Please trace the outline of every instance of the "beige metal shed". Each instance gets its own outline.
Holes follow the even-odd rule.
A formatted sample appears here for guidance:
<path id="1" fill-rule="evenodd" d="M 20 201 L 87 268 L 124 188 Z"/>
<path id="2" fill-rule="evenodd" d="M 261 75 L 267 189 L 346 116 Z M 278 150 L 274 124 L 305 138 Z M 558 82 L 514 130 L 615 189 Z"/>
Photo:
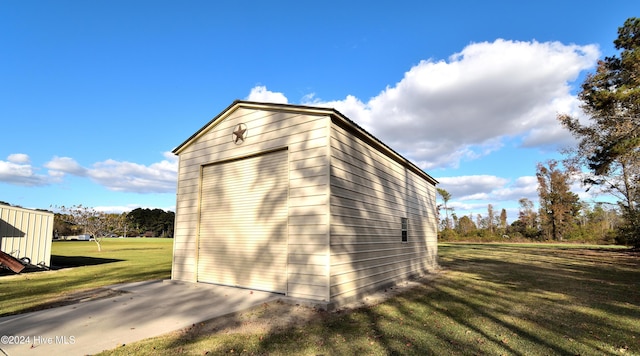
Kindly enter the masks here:
<path id="1" fill-rule="evenodd" d="M 54 214 L 51 212 L 27 209 L 5 205 L 0 205 L 0 250 L 16 258 L 21 259 L 27 258 L 31 264 L 43 267 L 50 267 L 51 253 L 51 248 L 53 236 Z"/>
<path id="2" fill-rule="evenodd" d="M 336 304 L 354 299 L 369 291 L 401 281 L 413 275 L 423 274 L 437 266 L 436 180 L 334 109 L 294 105 L 236 101 L 173 151 L 179 158 L 179 162 L 172 280 L 213 283 L 282 293 L 289 296 Z"/>

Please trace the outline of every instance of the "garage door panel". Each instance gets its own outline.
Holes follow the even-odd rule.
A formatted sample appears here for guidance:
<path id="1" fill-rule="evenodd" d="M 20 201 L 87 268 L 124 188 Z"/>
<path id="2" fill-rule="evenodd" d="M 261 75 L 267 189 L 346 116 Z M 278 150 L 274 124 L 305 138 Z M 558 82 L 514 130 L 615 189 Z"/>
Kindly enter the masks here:
<path id="1" fill-rule="evenodd" d="M 198 263 L 198 281 L 280 292 L 286 292 L 288 192 L 287 150 L 267 154 L 205 167 L 203 169 Z"/>
<path id="2" fill-rule="evenodd" d="M 234 244 L 232 249 L 217 241 L 200 243 L 200 249 L 217 250 L 216 257 L 217 260 L 224 260 L 232 257 L 240 257 L 246 259 L 250 259 L 254 260 L 253 263 L 256 263 L 258 259 L 264 259 L 268 257 L 275 259 L 272 255 L 281 254 L 285 254 L 285 256 L 275 256 L 284 260 L 286 257 L 286 253 L 287 249 L 283 246 L 270 247 L 266 248 L 258 248 L 249 243 Z"/>

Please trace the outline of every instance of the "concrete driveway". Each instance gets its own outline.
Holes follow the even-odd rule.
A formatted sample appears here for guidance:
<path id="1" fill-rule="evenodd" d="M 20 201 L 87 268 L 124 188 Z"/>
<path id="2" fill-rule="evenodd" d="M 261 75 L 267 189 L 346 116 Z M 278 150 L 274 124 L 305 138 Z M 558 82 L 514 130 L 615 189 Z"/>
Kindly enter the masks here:
<path id="1" fill-rule="evenodd" d="M 8 356 L 31 355 L 63 355 L 68 356 L 93 354 L 125 344 L 177 330 L 197 323 L 279 299 L 284 296 L 277 294 L 229 287 L 203 284 L 179 283 L 168 281 L 153 281 L 118 285 L 106 287 L 123 293 L 115 296 L 34 312 L 0 318 L 0 356 L 3 350 Z"/>

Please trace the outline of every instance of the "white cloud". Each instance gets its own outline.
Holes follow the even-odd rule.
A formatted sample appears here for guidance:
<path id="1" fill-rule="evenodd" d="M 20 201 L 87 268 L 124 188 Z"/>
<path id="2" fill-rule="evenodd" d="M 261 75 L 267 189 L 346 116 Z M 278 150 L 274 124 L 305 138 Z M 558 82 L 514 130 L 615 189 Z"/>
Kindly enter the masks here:
<path id="1" fill-rule="evenodd" d="M 163 152 L 164 160 L 149 165 L 145 165 L 129 162 L 109 159 L 101 162 L 94 163 L 91 169 L 83 167 L 74 159 L 69 157 L 55 157 L 43 166 L 49 170 L 47 175 L 36 174 L 28 156 L 23 154 L 13 154 L 5 161 L 0 160 L 0 182 L 26 186 L 36 186 L 47 185 L 60 182 L 67 174 L 80 177 L 87 177 L 108 189 L 115 191 L 139 193 L 171 193 L 175 191 L 177 178 L 178 158 L 170 152 Z M 23 164 L 14 162 L 28 162 Z"/>
<path id="2" fill-rule="evenodd" d="M 527 198 L 531 200 L 537 200 L 537 190 L 538 184 L 536 176 L 524 176 L 516 179 L 514 183 L 506 187 L 493 191 L 492 196 L 498 201 L 505 201 L 512 200 L 516 201 L 522 198 Z"/>
<path id="3" fill-rule="evenodd" d="M 593 66 L 599 54 L 595 46 L 563 45 L 559 43 L 518 42 L 499 40 L 492 43 L 471 44 L 460 53 L 453 55 L 448 62 L 422 61 L 405 74 L 404 78 L 393 87 L 388 88 L 368 103 L 371 113 L 371 125 L 374 134 L 392 146 L 422 164 L 424 168 L 440 167 L 465 158 L 472 159 L 486 154 L 499 147 L 500 138 L 525 135 L 530 146 L 538 139 L 539 145 L 569 140 L 569 134 L 561 129 L 556 119 L 558 113 L 577 106 L 575 98 L 571 95 L 568 83 L 576 79 L 580 72 Z M 539 141 L 540 131 L 553 140 Z"/>
<path id="4" fill-rule="evenodd" d="M 54 156 L 54 158 L 50 161 L 45 164 L 44 167 L 50 169 L 50 174 L 58 176 L 66 174 L 70 174 L 78 176 L 85 176 L 88 171 L 72 158 L 68 157 L 60 157 Z"/>
<path id="5" fill-rule="evenodd" d="M 262 102 L 277 103 L 285 104 L 288 103 L 288 100 L 284 94 L 277 92 L 272 92 L 267 90 L 266 86 L 255 86 L 251 91 L 249 95 L 246 100 Z"/>
<path id="6" fill-rule="evenodd" d="M 461 161 L 477 159 L 502 148 L 503 139 L 519 137 L 524 147 L 542 147 L 554 149 L 574 142 L 571 136 L 557 121 L 557 114 L 564 113 L 580 117 L 579 101 L 571 92 L 570 83 L 576 80 L 582 71 L 593 68 L 600 54 L 597 45 L 565 45 L 558 42 L 519 42 L 499 39 L 495 41 L 471 44 L 445 61 L 423 60 L 407 72 L 399 83 L 388 87 L 366 103 L 351 95 L 339 101 L 322 101 L 313 94 L 303 97 L 304 103 L 335 108 L 424 169 L 443 167 L 457 167 Z M 251 89 L 250 99 L 288 102 L 282 93 L 271 92 L 264 85 Z"/>
<path id="7" fill-rule="evenodd" d="M 486 198 L 490 192 L 504 187 L 508 183 L 508 179 L 490 175 L 473 175 L 469 176 L 447 177 L 440 177 L 436 178 L 440 183 L 439 187 L 446 190 L 452 195 L 452 199 L 459 201 L 479 199 L 481 197 Z"/>
<path id="8" fill-rule="evenodd" d="M 498 211 L 505 208 L 510 215 L 509 221 L 515 220 L 517 209 L 517 201 L 522 198 L 527 198 L 535 203 L 538 199 L 537 194 L 537 180 L 535 176 L 526 176 L 520 177 L 512 181 L 508 179 L 500 177 L 488 175 L 472 175 L 474 176 L 442 177 L 436 178 L 441 182 L 440 187 L 448 191 L 452 197 L 447 206 L 454 208 L 458 216 L 467 215 L 486 214 L 488 204 L 492 204 L 495 210 Z M 440 196 L 437 200 L 441 201 Z"/>
<path id="9" fill-rule="evenodd" d="M 559 125 L 556 118 L 560 112 L 580 116 L 579 102 L 571 92 L 570 83 L 576 80 L 581 72 L 594 67 L 600 53 L 596 45 L 567 45 L 557 42 L 519 42 L 499 39 L 495 41 L 471 44 L 445 61 L 424 60 L 409 70 L 399 82 L 387 88 L 366 103 L 351 95 L 343 100 L 324 102 L 311 94 L 303 98 L 305 102 L 317 105 L 334 107 L 392 147 L 425 169 L 441 167 L 457 167 L 460 161 L 477 159 L 501 148 L 503 139 L 520 136 L 524 147 L 545 147 L 553 149 L 573 142 L 570 134 Z M 249 97 L 256 100 L 266 99 L 270 101 L 288 102 L 281 93 L 271 92 L 263 85 L 253 88 Z"/>
<path id="10" fill-rule="evenodd" d="M 11 184 L 31 187 L 48 185 L 55 181 L 56 177 L 42 175 L 36 173 L 36 171 L 30 163 L 30 159 L 28 155 L 24 154 L 12 154 L 8 156 L 6 161 L 0 160 L 0 182 Z"/>
<path id="11" fill-rule="evenodd" d="M 148 166 L 130 162 L 116 161 L 111 159 L 101 162 L 95 163 L 91 169 L 88 169 L 88 176 L 93 180 L 111 190 L 116 191 L 143 193 L 169 193 L 175 191 L 176 186 L 178 162 L 177 157 L 164 153 L 166 159 Z"/>
<path id="12" fill-rule="evenodd" d="M 29 164 L 31 160 L 30 161 L 30 157 L 26 154 L 21 153 L 17 153 L 15 154 L 10 154 L 7 159 L 7 161 L 16 164 Z"/>
<path id="13" fill-rule="evenodd" d="M 424 169 L 458 166 L 462 161 L 477 159 L 503 148 L 504 139 L 517 138 L 525 147 L 552 147 L 572 142 L 569 133 L 561 128 L 556 119 L 557 113 L 567 113 L 580 117 L 579 102 L 571 93 L 570 83 L 576 80 L 581 72 L 594 66 L 599 55 L 597 46 L 566 45 L 556 42 L 520 42 L 500 40 L 471 44 L 446 60 L 424 60 L 408 70 L 400 81 L 385 88 L 376 96 L 366 102 L 350 94 L 342 100 L 324 101 L 311 94 L 303 96 L 303 103 L 335 108 Z M 167 151 L 161 161 L 148 165 L 108 159 L 85 168 L 71 157 L 55 157 L 43 166 L 49 170 L 47 175 L 38 174 L 28 155 L 20 153 L 9 155 L 6 161 L 0 160 L 0 181 L 27 186 L 44 185 L 59 181 L 67 174 L 89 178 L 111 190 L 142 193 L 167 193 L 175 191 L 177 171 L 177 158 Z M 480 201 L 492 199 L 496 201 L 535 196 L 535 185 L 531 177 L 521 177 L 512 182 L 504 178 L 487 175 L 439 178 L 442 187 L 449 190 L 457 204 L 475 204 Z M 284 93 L 267 90 L 265 86 L 255 86 L 249 94 L 246 100 L 280 103 L 289 103 Z"/>

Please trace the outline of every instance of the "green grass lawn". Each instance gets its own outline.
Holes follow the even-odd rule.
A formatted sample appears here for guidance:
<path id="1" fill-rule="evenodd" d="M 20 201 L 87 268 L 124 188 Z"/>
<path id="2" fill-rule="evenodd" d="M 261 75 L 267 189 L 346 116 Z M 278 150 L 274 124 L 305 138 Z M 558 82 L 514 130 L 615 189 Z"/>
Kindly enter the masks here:
<path id="1" fill-rule="evenodd" d="M 119 283 L 170 278 L 173 239 L 102 239 L 102 252 L 97 251 L 97 245 L 91 241 L 53 241 L 52 246 L 52 255 L 51 264 L 54 268 L 64 266 L 65 268 L 49 271 L 0 276 L 0 316 L 25 312 L 31 310 L 44 308 L 62 303 L 72 293 Z"/>
<path id="2" fill-rule="evenodd" d="M 106 355 L 162 355 L 185 354 L 191 355 L 240 353 L 250 355 L 560 355 L 640 355 L 640 256 L 624 249 L 581 245 L 523 244 L 452 244 L 439 245 L 439 262 L 444 269 L 438 277 L 377 305 L 333 313 L 321 313 L 302 326 L 286 327 L 266 332 L 231 333 L 207 331 L 205 322 L 191 329 L 141 341 L 102 353 Z M 86 266 L 12 276 L 0 276 L 0 311 L 5 315 L 45 306 L 75 291 L 124 282 L 169 278 L 172 243 L 170 239 L 112 239 L 104 241 L 101 253 L 93 242 L 54 242 L 52 260 L 65 264 Z M 236 322 L 243 322 L 239 315 Z"/>
<path id="3" fill-rule="evenodd" d="M 574 245 L 460 244 L 441 244 L 439 254 L 443 272 L 439 277 L 375 306 L 336 313 L 321 313 L 308 324 L 270 332 L 236 333 L 215 332 L 199 333 L 200 327 L 146 340 L 103 353 L 109 355 L 233 354 L 267 355 L 640 355 L 640 257 L 625 250 Z"/>

